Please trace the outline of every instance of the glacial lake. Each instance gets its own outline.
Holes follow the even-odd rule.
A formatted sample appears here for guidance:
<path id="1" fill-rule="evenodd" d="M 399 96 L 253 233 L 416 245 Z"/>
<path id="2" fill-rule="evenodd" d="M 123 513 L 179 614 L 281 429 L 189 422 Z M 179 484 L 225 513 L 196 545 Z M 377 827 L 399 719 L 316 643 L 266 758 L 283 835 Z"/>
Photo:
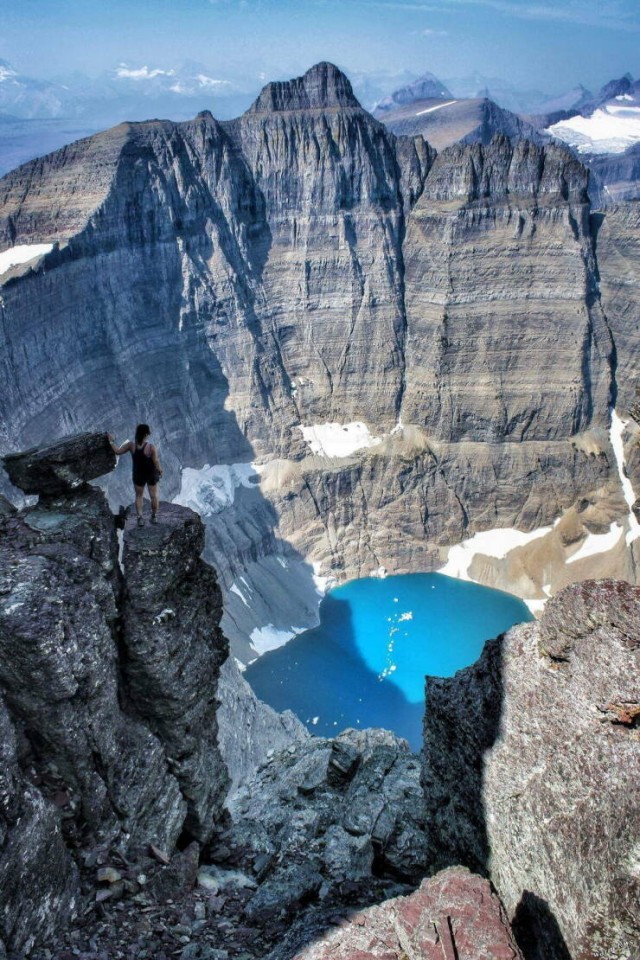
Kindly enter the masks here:
<path id="1" fill-rule="evenodd" d="M 246 669 L 245 677 L 260 698 L 277 710 L 291 709 L 314 735 L 331 737 L 346 728 L 384 727 L 407 739 L 415 751 L 421 750 L 425 675 L 449 676 L 478 659 L 485 641 L 498 635 L 513 625 L 534 619 L 525 604 L 518 598 L 497 590 L 434 573 L 358 579 L 331 590 L 320 603 L 320 625 L 296 636 L 284 646 L 264 654 Z"/>

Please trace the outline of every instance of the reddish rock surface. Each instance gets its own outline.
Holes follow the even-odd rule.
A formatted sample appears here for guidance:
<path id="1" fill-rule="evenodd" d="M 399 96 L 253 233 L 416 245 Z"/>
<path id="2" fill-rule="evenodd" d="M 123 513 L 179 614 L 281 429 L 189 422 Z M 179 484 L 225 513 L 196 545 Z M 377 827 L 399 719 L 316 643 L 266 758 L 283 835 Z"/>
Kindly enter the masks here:
<path id="1" fill-rule="evenodd" d="M 409 896 L 399 897 L 350 915 L 342 925 L 296 955 L 295 960 L 413 960 L 523 960 L 516 944 L 502 905 L 487 881 L 461 867 L 455 867 L 443 871 L 434 877 L 423 881 L 419 889 Z"/>

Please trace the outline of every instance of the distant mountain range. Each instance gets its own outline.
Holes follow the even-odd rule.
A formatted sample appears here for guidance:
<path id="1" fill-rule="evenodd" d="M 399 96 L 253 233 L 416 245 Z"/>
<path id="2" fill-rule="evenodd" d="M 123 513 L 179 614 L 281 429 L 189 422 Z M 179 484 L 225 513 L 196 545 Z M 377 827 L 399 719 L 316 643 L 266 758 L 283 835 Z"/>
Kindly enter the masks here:
<path id="1" fill-rule="evenodd" d="M 397 133 L 422 134 L 439 150 L 456 141 L 488 143 L 497 132 L 518 139 L 524 137 L 540 142 L 553 136 L 567 143 L 588 161 L 591 156 L 620 155 L 640 141 L 640 83 L 629 74 L 609 82 L 595 95 L 580 84 L 553 97 L 537 89 L 520 90 L 505 80 L 477 73 L 443 80 L 428 72 L 418 75 L 410 71 L 351 73 L 353 91 L 362 105 Z M 78 73 L 52 80 L 35 79 L 19 72 L 7 60 L 0 60 L 0 176 L 17 165 L 89 134 L 127 120 L 136 122 L 158 117 L 178 121 L 189 119 L 206 109 L 221 120 L 239 116 L 249 107 L 264 81 L 259 71 L 239 68 L 226 76 L 194 60 L 174 65 L 131 64 L 123 61 L 94 79 Z M 617 172 L 637 169 L 635 158 L 616 167 Z M 599 164 L 603 170 L 614 169 L 609 164 Z"/>

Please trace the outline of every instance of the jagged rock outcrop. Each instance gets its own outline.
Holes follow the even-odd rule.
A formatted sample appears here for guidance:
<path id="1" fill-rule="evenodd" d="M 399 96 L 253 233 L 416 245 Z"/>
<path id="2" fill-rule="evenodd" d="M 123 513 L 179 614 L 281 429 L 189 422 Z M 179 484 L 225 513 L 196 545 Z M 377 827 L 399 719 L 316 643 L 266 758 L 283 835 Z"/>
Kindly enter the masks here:
<path id="1" fill-rule="evenodd" d="M 350 915 L 340 922 L 338 928 L 328 931 L 317 941 L 296 953 L 294 960 L 371 960 L 375 958 L 405 957 L 409 960 L 454 960 L 522 960 L 522 955 L 516 943 L 503 907 L 488 882 L 461 867 L 448 869 L 423 882 L 415 893 L 393 899 Z M 277 948 L 269 956 L 268 960 L 278 960 L 282 951 Z"/>
<path id="2" fill-rule="evenodd" d="M 162 525 L 124 533 L 124 578 L 120 571 L 115 520 L 101 492 L 84 484 L 76 485 L 73 472 L 62 471 L 73 489 L 65 495 L 41 496 L 37 506 L 3 515 L 0 549 L 0 693 L 8 712 L 2 714 L 7 768 L 1 790 L 3 844 L 0 853 L 0 887 L 3 891 L 0 936 L 12 949 L 24 949 L 68 917 L 79 898 L 74 860 L 96 845 L 110 844 L 124 855 L 135 855 L 152 844 L 170 853 L 182 832 L 206 841 L 219 817 L 228 779 L 215 739 L 216 684 L 227 646 L 217 626 L 222 611 L 214 574 L 199 558 L 205 533 L 198 517 L 184 508 L 166 505 Z M 30 491 L 60 475 L 59 464 L 90 460 L 104 438 L 89 435 L 56 446 L 55 450 L 33 451 L 21 481 Z"/>
<path id="3" fill-rule="evenodd" d="M 437 156 L 421 137 L 397 138 L 358 105 L 347 79 L 331 64 L 321 64 L 294 81 L 269 85 L 243 117 L 220 124 L 207 112 L 186 123 L 153 122 L 125 125 L 16 170 L 0 182 L 0 232 L 4 246 L 56 240 L 60 246 L 2 287 L 0 446 L 8 448 L 90 425 L 130 437 L 133 417 L 150 422 L 163 451 L 163 495 L 169 499 L 192 483 L 184 468 L 279 461 L 256 478 L 257 499 L 249 516 L 228 497 L 207 522 L 233 535 L 209 537 L 208 556 L 219 569 L 231 605 L 243 603 L 230 593 L 235 573 L 256 565 L 252 588 L 268 604 L 261 561 L 275 552 L 321 566 L 341 579 L 385 566 L 390 570 L 434 569 L 443 561 L 447 546 L 483 528 L 549 523 L 580 498 L 594 495 L 612 475 L 613 459 L 606 435 L 613 382 L 611 337 L 600 308 L 584 168 L 564 148 L 496 140 L 488 145 L 459 145 Z M 313 455 L 301 427 L 362 422 L 381 443 L 336 459 Z M 112 494 L 131 496 L 124 466 L 108 483 Z M 238 656 L 251 656 L 245 629 Z M 68 213 L 56 215 L 69 195 Z"/>
<path id="4" fill-rule="evenodd" d="M 49 497 L 69 493 L 89 481 L 108 473 L 115 467 L 116 459 L 106 434 L 84 434 L 68 438 L 45 448 L 40 447 L 4 457 L 4 467 L 12 483 L 28 494 L 36 494 Z"/>
<path id="5" fill-rule="evenodd" d="M 211 851 L 215 862 L 241 868 L 260 880 L 259 889 L 247 907 L 247 915 L 265 923 L 285 909 L 291 910 L 311 896 L 339 897 L 341 893 L 359 891 L 362 898 L 370 896 L 379 877 L 381 889 L 389 879 L 417 882 L 425 873 L 429 860 L 429 845 L 422 810 L 419 760 L 408 751 L 407 743 L 384 731 L 348 731 L 331 740 L 312 738 L 272 757 L 252 781 L 248 781 L 228 803 L 233 826 L 217 837 Z"/>
<path id="6" fill-rule="evenodd" d="M 640 841 L 639 742 L 637 725 L 640 714 L 639 670 L 640 590 L 622 582 L 604 581 L 573 585 L 550 601 L 541 622 L 519 626 L 486 645 L 479 662 L 447 680 L 428 678 L 423 781 L 432 836 L 440 847 L 440 863 L 460 863 L 489 874 L 532 960 L 551 956 L 587 960 L 636 955 L 640 944 L 639 881 L 636 852 Z"/>

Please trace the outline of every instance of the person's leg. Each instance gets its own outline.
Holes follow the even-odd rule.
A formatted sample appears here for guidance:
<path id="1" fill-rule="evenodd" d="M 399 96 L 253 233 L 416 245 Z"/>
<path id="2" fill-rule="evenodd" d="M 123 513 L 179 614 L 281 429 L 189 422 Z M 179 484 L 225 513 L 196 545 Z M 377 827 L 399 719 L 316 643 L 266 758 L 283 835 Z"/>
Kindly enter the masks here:
<path id="1" fill-rule="evenodd" d="M 151 500 L 152 517 L 151 519 L 154 524 L 157 520 L 157 514 L 159 505 L 158 488 L 157 484 L 153 485 L 148 485 L 149 492 Z"/>
<path id="2" fill-rule="evenodd" d="M 143 508 L 143 502 L 144 486 L 140 486 L 135 483 L 135 507 L 139 525 L 143 524 L 142 514 Z"/>

